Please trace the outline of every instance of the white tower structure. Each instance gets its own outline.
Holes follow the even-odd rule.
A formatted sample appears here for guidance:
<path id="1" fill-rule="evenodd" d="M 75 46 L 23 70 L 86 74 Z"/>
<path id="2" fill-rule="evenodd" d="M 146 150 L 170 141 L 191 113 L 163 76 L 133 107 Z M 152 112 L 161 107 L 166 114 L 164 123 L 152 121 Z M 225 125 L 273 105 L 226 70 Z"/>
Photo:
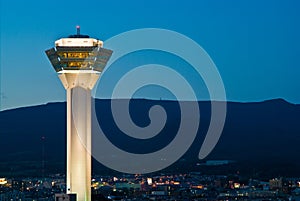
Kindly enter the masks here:
<path id="1" fill-rule="evenodd" d="M 111 55 L 113 51 L 103 48 L 103 42 L 97 39 L 89 38 L 89 36 L 80 34 L 80 27 L 77 26 L 77 35 L 71 35 L 67 38 L 62 38 L 56 41 L 55 42 L 55 47 L 45 51 L 51 63 L 58 75 L 63 85 L 67 92 L 67 161 L 66 184 L 66 194 L 75 194 L 78 201 L 91 201 L 91 91 L 94 86 Z"/>

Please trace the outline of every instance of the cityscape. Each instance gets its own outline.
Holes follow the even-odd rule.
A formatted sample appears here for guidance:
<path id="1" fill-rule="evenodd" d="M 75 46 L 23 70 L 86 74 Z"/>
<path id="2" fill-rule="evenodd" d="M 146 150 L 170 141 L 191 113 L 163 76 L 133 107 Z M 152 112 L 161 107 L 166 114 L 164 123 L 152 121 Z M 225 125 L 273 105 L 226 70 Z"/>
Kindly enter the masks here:
<path id="1" fill-rule="evenodd" d="M 94 175 L 91 182 L 92 190 L 92 200 L 98 201 L 107 200 L 121 200 L 125 201 L 134 200 L 191 200 L 195 201 L 214 200 L 226 201 L 237 200 L 274 200 L 291 201 L 300 199 L 300 178 L 273 178 L 269 180 L 263 180 L 247 178 L 237 174 L 233 175 L 206 175 L 199 172 L 192 172 L 183 174 L 170 174 L 162 173 L 146 175 L 127 175 L 125 174 L 117 176 L 107 176 Z M 0 200 L 3 201 L 9 200 L 14 201 L 22 200 L 27 201 L 32 200 L 41 201 L 64 200 L 70 200 L 65 192 L 66 188 L 65 175 L 55 174 L 57 175 L 50 175 L 44 178 L 0 178 Z"/>

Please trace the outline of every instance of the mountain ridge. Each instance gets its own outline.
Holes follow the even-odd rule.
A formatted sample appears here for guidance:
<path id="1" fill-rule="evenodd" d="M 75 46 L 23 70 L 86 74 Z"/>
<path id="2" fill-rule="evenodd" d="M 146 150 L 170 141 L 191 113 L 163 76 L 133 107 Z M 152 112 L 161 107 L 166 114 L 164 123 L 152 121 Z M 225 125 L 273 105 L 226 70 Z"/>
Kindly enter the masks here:
<path id="1" fill-rule="evenodd" d="M 293 105 L 300 105 L 300 103 L 294 103 L 284 99 L 285 98 L 273 98 L 275 99 L 270 99 L 254 101 L 226 101 L 214 100 L 213 102 L 217 102 L 236 103 L 245 104 L 250 103 L 261 103 L 273 101 L 280 101 Z M 1 110 L 0 113 L 3 112 L 19 109 L 31 107 L 35 107 L 44 106 L 49 104 L 62 103 L 66 103 L 66 101 L 53 101 L 55 102 L 50 102 L 32 105 L 16 107 L 14 108 L 9 108 Z M 138 100 L 157 101 L 164 101 L 177 102 L 177 100 L 165 99 L 159 99 L 141 98 L 134 98 L 134 100 Z M 92 98 L 95 100 L 110 100 L 112 99 L 102 98 Z M 196 102 L 212 102 L 211 100 L 199 100 Z M 192 100 L 183 100 L 183 102 L 195 102 Z M 119 99 L 113 99 L 116 100 L 129 100 L 127 99 L 121 98 Z"/>
<path id="2" fill-rule="evenodd" d="M 289 167 L 291 174 L 300 175 L 298 170 L 300 166 L 299 160 L 300 127 L 297 120 L 300 115 L 300 105 L 287 102 L 282 99 L 273 99 L 260 102 L 249 103 L 227 102 L 227 116 L 223 133 L 216 147 L 204 161 L 221 159 L 238 161 L 237 169 L 243 169 L 242 172 L 252 171 L 251 168 L 258 169 L 262 172 L 270 172 L 275 175 L 283 175 Z M 0 152 L 0 175 L 41 174 L 42 160 L 46 161 L 46 172 L 64 172 L 65 162 L 66 102 L 55 102 L 42 105 L 5 110 L 0 112 L 0 146 L 4 151 Z M 111 132 L 110 139 L 115 145 L 130 152 L 143 153 L 161 149 L 173 139 L 171 133 L 176 133 L 176 125 L 179 120 L 178 106 L 176 101 L 137 99 L 130 100 L 130 111 L 134 122 L 141 127 L 149 124 L 148 109 L 154 105 L 162 105 L 170 116 L 170 121 L 163 135 L 158 135 L 157 140 L 140 142 L 132 140 L 120 132 L 114 124 L 110 110 L 110 99 L 96 99 L 95 104 L 97 115 L 104 118 L 99 118 L 103 126 L 103 130 Z M 189 150 L 177 163 L 171 166 L 168 170 L 182 168 L 182 171 L 200 171 L 204 169 L 195 165 L 202 162 L 197 157 L 209 124 L 210 114 L 210 101 L 198 101 L 201 114 L 200 127 L 197 136 Z M 94 173 L 106 171 L 103 166 L 94 161 Z M 44 159 L 41 152 L 44 145 L 45 153 Z M 122 143 L 127 139 L 129 143 Z M 46 141 L 41 141 L 44 136 Z M 120 98 L 121 102 L 126 100 Z M 148 149 L 146 145 L 150 145 Z"/>

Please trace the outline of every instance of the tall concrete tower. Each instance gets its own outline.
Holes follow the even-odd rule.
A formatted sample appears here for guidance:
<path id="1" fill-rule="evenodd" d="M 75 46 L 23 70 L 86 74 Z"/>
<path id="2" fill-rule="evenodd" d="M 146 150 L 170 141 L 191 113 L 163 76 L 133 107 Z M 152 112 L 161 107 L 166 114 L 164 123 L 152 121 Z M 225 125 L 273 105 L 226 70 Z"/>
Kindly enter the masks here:
<path id="1" fill-rule="evenodd" d="M 76 194 L 77 200 L 80 201 L 91 201 L 91 91 L 94 86 L 111 55 L 113 51 L 103 48 L 103 42 L 97 39 L 89 38 L 89 36 L 80 34 L 80 27 L 77 26 L 77 35 L 71 35 L 67 38 L 62 38 L 56 41 L 55 42 L 55 47 L 45 51 L 51 63 L 58 75 L 63 85 L 67 92 L 67 159 L 66 188 L 67 194 Z"/>

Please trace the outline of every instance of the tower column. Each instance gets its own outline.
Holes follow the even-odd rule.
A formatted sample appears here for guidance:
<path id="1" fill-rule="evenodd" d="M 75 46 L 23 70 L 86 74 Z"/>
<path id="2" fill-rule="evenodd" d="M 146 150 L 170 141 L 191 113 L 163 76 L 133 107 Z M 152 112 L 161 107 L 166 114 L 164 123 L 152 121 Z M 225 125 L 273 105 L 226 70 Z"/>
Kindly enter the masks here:
<path id="1" fill-rule="evenodd" d="M 67 125 L 68 129 L 67 134 L 67 194 L 73 193 L 77 195 L 77 201 L 90 201 L 91 195 L 91 146 L 90 148 L 91 142 L 91 92 L 89 89 L 85 89 L 80 87 L 75 87 L 67 90 L 67 118 L 68 120 Z"/>
<path id="2" fill-rule="evenodd" d="M 76 72 L 59 73 L 59 77 L 67 91 L 67 155 L 66 194 L 76 194 L 77 200 L 80 201 L 91 201 L 91 90 L 99 77 L 99 73 L 88 73 L 78 71 Z"/>

